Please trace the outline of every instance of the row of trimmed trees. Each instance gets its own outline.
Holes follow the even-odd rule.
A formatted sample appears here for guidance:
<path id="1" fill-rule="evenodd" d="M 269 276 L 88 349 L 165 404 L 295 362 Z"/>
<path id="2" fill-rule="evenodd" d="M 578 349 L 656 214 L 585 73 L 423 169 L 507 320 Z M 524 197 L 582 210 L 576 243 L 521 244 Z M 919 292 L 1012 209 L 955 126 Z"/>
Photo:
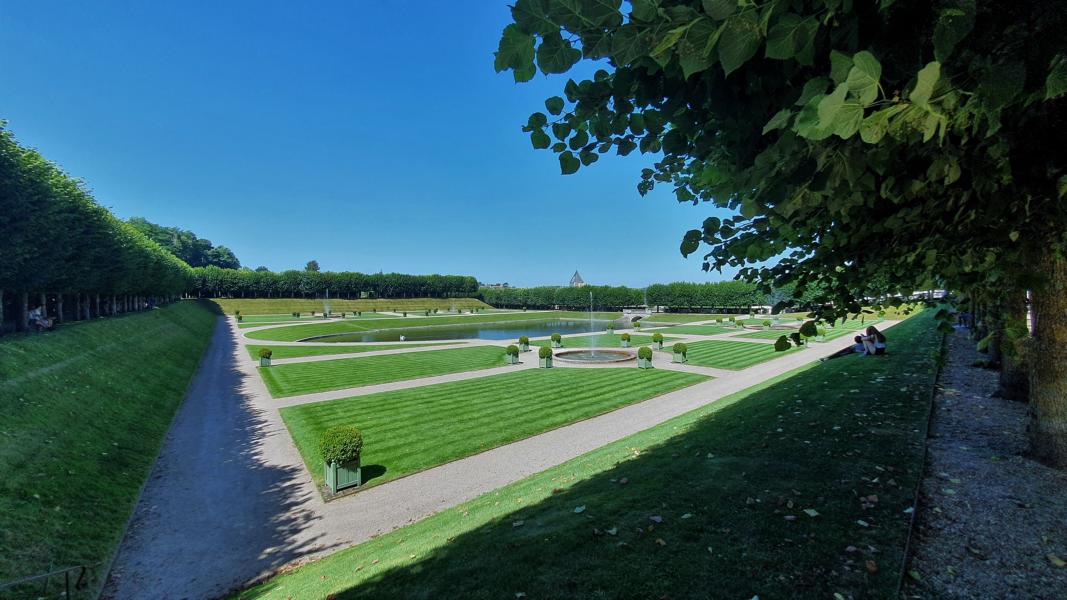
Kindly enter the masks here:
<path id="1" fill-rule="evenodd" d="M 35 308 L 43 306 L 46 316 L 59 322 L 109 315 L 140 309 L 149 304 L 165 302 L 182 294 L 190 286 L 192 271 L 186 264 L 96 203 L 83 183 L 72 178 L 34 150 L 20 145 L 9 130 L 0 121 L 0 322 L 3 330 L 25 330 L 29 328 L 28 313 Z"/>
<path id="2" fill-rule="evenodd" d="M 474 297 L 478 291 L 477 279 L 470 276 L 448 275 L 413 275 L 393 273 L 366 274 L 357 272 L 321 272 L 312 270 L 275 272 L 244 269 L 225 269 L 213 266 L 192 269 L 191 293 L 197 297 L 292 298 L 323 297 L 328 291 L 331 298 L 375 298 Z"/>
<path id="3" fill-rule="evenodd" d="M 558 287 L 548 286 L 524 288 L 485 288 L 480 291 L 482 300 L 497 308 L 529 308 L 540 309 L 556 307 L 581 310 L 590 308 L 590 293 L 595 308 L 601 310 L 643 306 L 645 302 L 644 297 L 644 290 L 622 286 L 596 286 L 589 285 L 581 287 Z"/>
<path id="4" fill-rule="evenodd" d="M 669 311 L 698 311 L 747 312 L 751 307 L 772 305 L 792 299 L 790 294 L 777 292 L 769 294 L 761 292 L 755 284 L 737 281 L 723 281 L 707 283 L 677 282 L 666 284 L 653 284 L 644 289 L 621 286 L 546 287 L 516 288 L 485 288 L 481 290 L 481 298 L 490 305 L 503 308 L 547 308 L 588 309 L 590 305 L 590 292 L 595 309 L 615 309 L 646 306 L 664 307 Z"/>

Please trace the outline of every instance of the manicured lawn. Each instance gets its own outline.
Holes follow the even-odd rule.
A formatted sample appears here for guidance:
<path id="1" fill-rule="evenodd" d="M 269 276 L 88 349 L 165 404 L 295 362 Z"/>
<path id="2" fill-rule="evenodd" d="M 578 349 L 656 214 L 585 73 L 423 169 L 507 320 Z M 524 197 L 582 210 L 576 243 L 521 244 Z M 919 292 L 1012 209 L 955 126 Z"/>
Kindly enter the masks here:
<path id="1" fill-rule="evenodd" d="M 731 316 L 741 319 L 741 315 L 733 315 L 706 313 L 654 313 L 643 318 L 642 322 L 673 323 L 687 323 L 712 320 L 720 318 L 727 319 Z M 747 317 L 747 314 L 743 316 Z"/>
<path id="2" fill-rule="evenodd" d="M 590 335 L 586 336 L 562 337 L 563 348 L 574 348 L 589 347 L 595 344 L 596 347 L 621 347 L 621 334 L 602 334 L 595 336 Z M 631 347 L 636 347 L 644 345 L 650 345 L 652 342 L 652 335 L 643 335 L 631 334 Z M 531 341 L 531 347 L 551 346 L 551 339 L 544 340 L 535 340 Z M 669 342 L 671 338 L 664 337 L 665 343 Z"/>
<path id="3" fill-rule="evenodd" d="M 446 311 L 454 307 L 458 309 L 491 308 L 480 300 L 469 298 L 456 298 L 378 299 L 348 300 L 332 298 L 328 301 L 333 312 L 380 311 L 422 311 L 436 308 L 441 311 Z M 310 313 L 310 311 L 322 312 L 327 301 L 323 299 L 273 298 L 246 299 L 238 298 L 217 298 L 210 300 L 219 306 L 225 315 L 233 315 L 235 310 L 240 310 L 243 315 L 289 315 L 293 312 Z"/>
<path id="4" fill-rule="evenodd" d="M 331 345 L 286 346 L 252 345 L 246 347 L 250 357 L 258 361 L 259 357 L 258 353 L 261 348 L 272 348 L 272 359 L 300 358 L 300 357 L 367 352 L 385 350 L 394 350 L 443 345 L 447 344 L 403 344 L 381 345 L 347 346 Z"/>
<path id="5" fill-rule="evenodd" d="M 0 517 L 0 582 L 71 566 L 109 561 L 172 419 L 211 336 L 216 317 L 207 306 L 187 301 L 152 311 L 61 326 L 55 333 L 0 337 Z M 38 597 L 40 588 L 22 594 L 8 590 L 12 597 Z"/>
<path id="6" fill-rule="evenodd" d="M 455 315 L 443 316 L 378 319 L 369 321 L 349 320 L 269 329 L 252 333 L 248 336 L 254 339 L 276 341 L 295 341 L 309 337 L 383 329 L 393 329 L 407 327 L 419 327 L 479 323 L 513 322 L 531 320 L 588 318 L 588 313 L 560 311 L 558 312 L 537 312 L 497 313 L 482 315 L 461 316 Z M 602 313 L 606 315 L 616 315 L 620 313 Z"/>
<path id="7" fill-rule="evenodd" d="M 790 352 L 794 352 L 800 349 L 795 347 L 783 352 L 775 352 L 773 344 L 722 340 L 710 340 L 698 342 L 687 343 L 688 349 L 687 356 L 689 364 L 717 368 L 737 370 L 778 358 Z M 664 348 L 670 350 L 669 345 Z"/>
<path id="8" fill-rule="evenodd" d="M 280 365 L 258 369 L 270 393 L 276 398 L 371 385 L 411 379 L 492 368 L 506 365 L 504 348 L 492 346 L 477 347 L 377 356 Z"/>
<path id="9" fill-rule="evenodd" d="M 712 335 L 735 332 L 739 331 L 739 328 L 732 328 L 723 326 L 711 325 L 682 325 L 671 327 L 666 330 L 661 331 L 661 333 L 697 335 Z"/>
<path id="10" fill-rule="evenodd" d="M 738 338 L 751 339 L 776 340 L 783 335 L 787 336 L 799 330 L 794 328 L 795 329 L 776 329 L 756 331 L 735 336 Z"/>
<path id="11" fill-rule="evenodd" d="M 322 432 L 333 425 L 348 424 L 358 426 L 364 435 L 363 471 L 377 484 L 473 454 L 706 380 L 704 376 L 666 371 L 648 371 L 635 369 L 572 369 L 530 370 L 489 377 L 285 408 L 281 413 L 312 476 L 322 486 L 322 466 L 317 443 Z"/>
<path id="12" fill-rule="evenodd" d="M 241 598 L 453 598 L 488 599 L 511 598 L 668 598 L 675 600 L 714 598 L 895 598 L 915 488 L 922 471 L 924 436 L 940 338 L 931 319 L 923 316 L 893 328 L 903 350 L 877 359 L 844 358 L 814 365 L 779 377 L 418 522 L 281 575 L 241 594 Z"/>

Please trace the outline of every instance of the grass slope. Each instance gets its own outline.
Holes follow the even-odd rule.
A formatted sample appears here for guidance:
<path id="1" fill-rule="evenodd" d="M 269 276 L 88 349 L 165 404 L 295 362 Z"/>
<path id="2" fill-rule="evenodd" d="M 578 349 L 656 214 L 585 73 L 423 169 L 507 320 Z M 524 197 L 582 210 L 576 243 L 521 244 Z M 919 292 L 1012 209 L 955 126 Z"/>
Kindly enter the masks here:
<path id="1" fill-rule="evenodd" d="M 895 598 L 914 489 L 921 472 L 925 424 L 941 338 L 926 316 L 894 327 L 904 350 L 876 359 L 846 358 L 817 364 L 779 377 L 413 524 L 281 575 L 241 594 L 242 599 L 325 598 L 514 598 L 519 592 L 530 598 L 783 598 Z"/>
<path id="2" fill-rule="evenodd" d="M 210 337 L 215 317 L 206 305 L 184 302 L 149 312 L 62 326 L 54 333 L 0 339 L 0 487 L 0 582 L 58 568 L 107 561 L 114 551 L 133 505 Z"/>
<path id="3" fill-rule="evenodd" d="M 318 452 L 318 440 L 323 430 L 339 424 L 354 425 L 363 431 L 365 444 L 362 460 L 366 477 L 378 474 L 370 483 L 376 484 L 480 452 L 708 379 L 699 375 L 666 371 L 567 369 L 538 369 L 470 380 L 286 408 L 281 413 L 308 468 L 318 484 L 322 485 L 322 459 Z"/>
<path id="4" fill-rule="evenodd" d="M 379 299 L 347 300 L 330 298 L 329 303 L 333 312 L 377 311 L 423 311 L 430 309 L 448 310 L 454 307 L 458 309 L 491 308 L 481 300 L 470 298 L 455 298 Z M 273 298 L 266 299 L 216 298 L 211 300 L 227 315 L 233 315 L 235 310 L 240 310 L 243 315 L 268 315 L 272 314 L 289 315 L 293 312 L 310 313 L 310 311 L 322 312 L 327 301 L 323 299 Z"/>
<path id="5" fill-rule="evenodd" d="M 654 313 L 643 318 L 641 322 L 672 323 L 687 323 L 711 320 L 721 318 L 725 320 L 732 316 L 736 318 L 742 318 L 742 315 L 730 315 L 714 313 Z"/>
<path id="6" fill-rule="evenodd" d="M 498 367 L 506 365 L 504 348 L 492 346 L 477 347 L 431 351 L 280 365 L 258 369 L 270 393 L 276 398 L 371 385 L 411 379 Z"/>
<path id="7" fill-rule="evenodd" d="M 534 320 L 588 318 L 588 313 L 582 313 L 566 311 L 557 312 L 497 313 L 482 315 L 460 316 L 404 317 L 386 319 L 362 320 L 350 320 L 276 328 L 253 332 L 247 336 L 253 339 L 275 341 L 297 341 L 308 337 L 374 330 L 465 324 L 511 322 Z M 619 313 L 602 313 L 606 316 Z"/>
<path id="8" fill-rule="evenodd" d="M 775 351 L 773 344 L 722 340 L 709 340 L 699 342 L 687 343 L 688 350 L 687 357 L 689 364 L 717 368 L 737 370 L 780 357 L 789 352 L 794 352 L 799 349 L 794 347 L 789 350 L 782 352 Z"/>
<path id="9" fill-rule="evenodd" d="M 702 326 L 696 325 L 689 326 L 683 325 L 671 327 L 666 330 L 661 331 L 661 333 L 697 335 L 712 335 L 735 332 L 739 331 L 739 328 L 732 328 L 723 326 L 709 325 Z"/>
<path id="10" fill-rule="evenodd" d="M 606 348 L 615 347 L 621 347 L 621 339 L 620 334 L 602 334 L 594 336 L 593 335 L 583 336 L 563 337 L 562 340 L 563 349 L 589 347 L 595 344 L 596 347 Z M 652 334 L 646 335 L 631 334 L 631 347 L 638 347 L 644 345 L 650 345 L 652 342 Z M 535 340 L 531 341 L 531 347 L 537 347 L 546 346 L 551 347 L 551 339 L 544 340 Z M 669 342 L 672 339 L 664 337 L 665 343 Z"/>
<path id="11" fill-rule="evenodd" d="M 258 351 L 263 348 L 272 348 L 272 359 L 281 359 L 354 353 L 388 350 L 395 350 L 445 345 L 446 344 L 403 344 L 381 345 L 348 346 L 328 345 L 287 346 L 251 345 L 246 347 L 250 357 L 255 360 L 259 359 Z"/>

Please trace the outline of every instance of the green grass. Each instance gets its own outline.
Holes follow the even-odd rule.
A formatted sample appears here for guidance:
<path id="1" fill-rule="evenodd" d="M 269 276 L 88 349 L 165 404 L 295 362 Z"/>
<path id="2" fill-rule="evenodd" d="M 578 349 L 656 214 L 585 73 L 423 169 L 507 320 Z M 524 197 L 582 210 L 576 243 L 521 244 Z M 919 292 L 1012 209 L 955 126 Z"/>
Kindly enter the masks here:
<path id="1" fill-rule="evenodd" d="M 787 336 L 799 330 L 794 328 L 795 329 L 776 329 L 757 331 L 734 336 L 738 338 L 749 339 L 776 340 L 783 335 Z"/>
<path id="2" fill-rule="evenodd" d="M 704 326 L 696 325 L 686 326 L 688 325 L 672 326 L 667 330 L 661 331 L 661 333 L 700 335 L 712 335 L 735 332 L 739 331 L 739 328 L 732 328 L 723 326 L 709 325 Z"/>
<path id="3" fill-rule="evenodd" d="M 276 398 L 372 385 L 404 380 L 505 366 L 504 348 L 493 346 L 476 347 L 364 357 L 279 365 L 258 369 L 270 393 Z"/>
<path id="4" fill-rule="evenodd" d="M 641 322 L 674 323 L 687 323 L 711 320 L 721 318 L 725 320 L 732 316 L 739 319 L 741 315 L 714 314 L 712 313 L 654 313 L 643 318 Z"/>
<path id="5" fill-rule="evenodd" d="M 348 300 L 332 298 L 328 301 L 333 312 L 380 311 L 422 311 L 436 308 L 444 312 L 454 306 L 458 309 L 491 308 L 481 300 L 470 298 L 458 298 L 378 299 Z M 227 298 L 210 299 L 227 315 L 233 315 L 235 310 L 240 310 L 243 315 L 289 315 L 293 312 L 309 313 L 312 311 L 321 312 L 327 300 L 323 299 L 280 298 L 256 299 Z"/>
<path id="6" fill-rule="evenodd" d="M 403 344 L 381 345 L 349 346 L 341 346 L 333 344 L 327 345 L 287 346 L 252 345 L 246 347 L 250 357 L 255 360 L 259 359 L 258 351 L 263 348 L 272 348 L 272 359 L 283 359 L 313 356 L 319 356 L 389 350 L 394 350 L 447 345 L 442 344 L 427 343 L 429 344 Z"/>
<path id="7" fill-rule="evenodd" d="M 562 337 L 563 348 L 572 348 L 591 347 L 595 341 L 596 347 L 621 347 L 621 339 L 620 334 L 609 335 L 607 334 L 602 334 L 595 336 L 584 336 Z M 631 334 L 631 347 L 638 347 L 644 345 L 650 345 L 652 342 L 652 335 L 643 335 Z M 544 340 L 535 340 L 531 341 L 531 347 L 551 346 L 551 339 Z M 670 341 L 671 338 L 664 337 L 665 343 Z"/>
<path id="8" fill-rule="evenodd" d="M 282 409 L 282 415 L 313 478 L 322 486 L 322 460 L 317 447 L 321 433 L 333 425 L 352 424 L 364 433 L 363 469 L 371 484 L 381 483 L 524 438 L 703 381 L 706 377 L 685 373 L 632 369 L 610 370 L 576 369 L 541 369 L 305 405 Z"/>
<path id="9" fill-rule="evenodd" d="M 267 329 L 250 333 L 249 338 L 272 341 L 295 341 L 309 337 L 384 329 L 480 323 L 513 322 L 531 320 L 588 318 L 588 314 L 568 311 L 559 312 L 519 313 L 496 313 L 483 315 L 461 316 L 440 316 L 415 318 L 411 317 L 402 317 L 367 321 L 351 320 Z M 608 315 L 619 313 L 602 313 Z"/>
<path id="10" fill-rule="evenodd" d="M 894 598 L 911 518 L 903 510 L 911 506 L 922 467 L 925 426 L 940 337 L 925 316 L 893 328 L 903 350 L 877 359 L 845 358 L 804 367 L 430 517 L 286 573 L 240 594 L 244 599 L 327 598 L 514 598 L 518 592 L 537 599 L 588 598 L 828 598 Z M 860 496 L 878 496 L 868 509 L 859 502 Z M 866 560 L 874 561 L 878 572 L 867 573 Z"/>
<path id="11" fill-rule="evenodd" d="M 65 325 L 50 334 L 0 337 L 0 501 L 0 582 L 61 568 L 109 560 L 189 382 L 210 339 L 215 317 L 206 306 L 190 301 L 143 313 Z"/>
<path id="12" fill-rule="evenodd" d="M 735 370 L 742 369 L 783 356 L 787 353 L 797 351 L 795 347 L 783 352 L 775 352 L 773 344 L 722 340 L 710 340 L 698 342 L 687 343 L 688 349 L 687 355 L 688 363 L 693 365 Z M 669 345 L 664 347 L 669 350 Z"/>

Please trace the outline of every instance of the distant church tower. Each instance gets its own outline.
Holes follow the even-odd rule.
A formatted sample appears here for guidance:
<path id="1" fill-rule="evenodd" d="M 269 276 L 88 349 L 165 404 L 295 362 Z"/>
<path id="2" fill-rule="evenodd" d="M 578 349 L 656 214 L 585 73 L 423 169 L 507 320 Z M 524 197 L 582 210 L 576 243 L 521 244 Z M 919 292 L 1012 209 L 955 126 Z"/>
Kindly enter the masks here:
<path id="1" fill-rule="evenodd" d="M 580 288 L 586 285 L 584 281 L 577 270 L 575 272 L 570 280 L 570 287 Z"/>

